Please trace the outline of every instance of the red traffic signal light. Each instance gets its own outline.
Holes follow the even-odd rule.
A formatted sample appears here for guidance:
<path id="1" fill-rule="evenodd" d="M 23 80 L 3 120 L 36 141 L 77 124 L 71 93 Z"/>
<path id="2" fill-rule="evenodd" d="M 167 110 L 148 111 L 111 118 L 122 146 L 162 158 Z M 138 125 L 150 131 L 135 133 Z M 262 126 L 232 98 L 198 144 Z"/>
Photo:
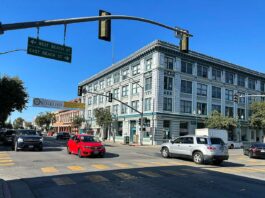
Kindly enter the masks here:
<path id="1" fill-rule="evenodd" d="M 103 20 L 99 20 L 99 24 L 98 37 L 99 39 L 107 41 L 111 41 L 111 20 L 109 19 L 105 19 Z M 104 16 L 111 15 L 111 13 L 101 10 L 99 10 L 99 16 Z"/>

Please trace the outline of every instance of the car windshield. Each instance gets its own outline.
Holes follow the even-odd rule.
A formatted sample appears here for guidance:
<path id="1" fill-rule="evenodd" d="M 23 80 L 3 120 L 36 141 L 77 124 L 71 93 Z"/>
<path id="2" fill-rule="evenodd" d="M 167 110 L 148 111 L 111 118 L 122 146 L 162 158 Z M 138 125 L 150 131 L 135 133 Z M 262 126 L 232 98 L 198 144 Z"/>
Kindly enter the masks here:
<path id="1" fill-rule="evenodd" d="M 220 138 L 210 138 L 212 144 L 219 144 L 223 145 L 224 143 L 222 139 Z"/>
<path id="2" fill-rule="evenodd" d="M 22 130 L 24 131 L 19 131 L 18 134 L 21 135 L 37 135 L 37 132 L 32 130 Z"/>
<path id="3" fill-rule="evenodd" d="M 82 142 L 97 142 L 94 138 L 93 136 L 81 136 L 80 139 Z"/>
<path id="4" fill-rule="evenodd" d="M 259 144 L 255 144 L 252 146 L 259 148 L 265 148 L 265 144 L 261 143 L 257 143 Z"/>

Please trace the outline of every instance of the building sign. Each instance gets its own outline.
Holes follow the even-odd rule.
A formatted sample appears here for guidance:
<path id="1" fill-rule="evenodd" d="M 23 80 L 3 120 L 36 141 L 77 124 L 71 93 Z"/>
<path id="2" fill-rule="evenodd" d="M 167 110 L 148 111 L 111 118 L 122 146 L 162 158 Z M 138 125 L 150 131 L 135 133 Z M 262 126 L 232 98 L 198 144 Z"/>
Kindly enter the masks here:
<path id="1" fill-rule="evenodd" d="M 28 40 L 27 53 L 32 55 L 39 56 L 43 57 L 71 63 L 72 55 L 72 48 L 64 45 L 61 45 L 49 42 L 42 40 L 29 37 Z"/>
<path id="2" fill-rule="evenodd" d="M 65 109 L 85 109 L 85 104 L 83 103 L 68 102 L 53 100 L 41 98 L 33 98 L 33 107 L 44 107 L 48 108 Z"/>
<path id="3" fill-rule="evenodd" d="M 72 108 L 85 109 L 85 104 L 83 103 L 67 102 L 64 102 L 64 107 L 67 108 Z"/>
<path id="4" fill-rule="evenodd" d="M 33 98 L 33 106 L 36 107 L 41 107 L 52 108 L 63 109 L 64 107 L 64 102 L 62 101 L 51 100 L 47 99 L 39 98 Z"/>

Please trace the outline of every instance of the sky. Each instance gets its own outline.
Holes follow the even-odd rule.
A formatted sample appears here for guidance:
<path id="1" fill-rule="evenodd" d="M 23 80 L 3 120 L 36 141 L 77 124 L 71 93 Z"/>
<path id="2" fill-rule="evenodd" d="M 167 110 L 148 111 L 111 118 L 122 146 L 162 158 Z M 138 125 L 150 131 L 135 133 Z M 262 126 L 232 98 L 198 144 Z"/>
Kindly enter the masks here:
<path id="1" fill-rule="evenodd" d="M 110 0 L 106 1 L 94 0 L 37 0 L 0 0 L 0 22 L 4 24 L 22 22 L 92 16 L 97 16 L 100 9 L 105 10 L 114 15 L 124 15 L 135 16 L 153 20 L 171 26 L 177 26 L 188 30 L 193 36 L 190 40 L 190 49 L 217 58 L 255 70 L 265 73 L 265 61 L 264 57 L 265 47 L 265 14 L 264 10 L 265 1 L 261 0 L 221 0 L 184 0 Z M 112 41 L 108 42 L 98 39 L 98 22 L 90 22 L 67 25 L 66 45 L 72 47 L 72 63 L 68 63 L 30 55 L 23 51 L 0 55 L 0 75 L 17 76 L 23 81 L 30 98 L 27 109 L 21 113 L 13 112 L 11 116 L 11 121 L 20 116 L 29 122 L 41 112 L 53 110 L 48 109 L 32 107 L 32 98 L 37 97 L 65 101 L 77 98 L 77 89 L 78 83 L 88 78 L 114 63 L 122 59 L 151 42 L 158 39 L 178 45 L 179 41 L 170 30 L 141 22 L 124 20 L 114 20 L 112 24 Z M 26 49 L 28 37 L 37 37 L 37 28 L 7 31 L 0 35 L 0 52 L 17 49 Z M 64 25 L 39 28 L 39 38 L 48 41 L 63 44 Z"/>

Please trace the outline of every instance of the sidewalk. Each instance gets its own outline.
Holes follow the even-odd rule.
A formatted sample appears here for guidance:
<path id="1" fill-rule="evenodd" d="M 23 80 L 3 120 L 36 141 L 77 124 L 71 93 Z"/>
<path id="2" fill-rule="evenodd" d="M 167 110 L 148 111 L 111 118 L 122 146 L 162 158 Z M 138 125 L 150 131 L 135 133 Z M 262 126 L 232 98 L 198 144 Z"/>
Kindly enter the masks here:
<path id="1" fill-rule="evenodd" d="M 131 146 L 135 147 L 148 148 L 160 148 L 160 145 L 153 145 L 147 144 L 141 145 L 133 143 L 127 144 L 122 143 L 124 142 L 115 142 L 115 143 L 111 140 L 104 140 L 106 141 L 102 141 L 102 143 L 110 145 L 123 146 Z"/>

